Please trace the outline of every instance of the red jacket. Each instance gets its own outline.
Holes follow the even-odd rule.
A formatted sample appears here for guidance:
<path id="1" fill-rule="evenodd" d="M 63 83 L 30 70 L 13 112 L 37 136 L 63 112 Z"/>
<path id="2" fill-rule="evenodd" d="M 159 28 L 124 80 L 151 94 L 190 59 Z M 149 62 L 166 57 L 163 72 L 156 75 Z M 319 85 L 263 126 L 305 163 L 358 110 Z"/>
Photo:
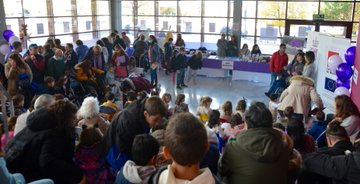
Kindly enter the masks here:
<path id="1" fill-rule="evenodd" d="M 270 70 L 271 72 L 280 73 L 283 67 L 288 65 L 288 55 L 285 53 L 284 55 L 280 55 L 279 51 L 278 51 L 274 53 L 273 54 L 270 61 Z"/>

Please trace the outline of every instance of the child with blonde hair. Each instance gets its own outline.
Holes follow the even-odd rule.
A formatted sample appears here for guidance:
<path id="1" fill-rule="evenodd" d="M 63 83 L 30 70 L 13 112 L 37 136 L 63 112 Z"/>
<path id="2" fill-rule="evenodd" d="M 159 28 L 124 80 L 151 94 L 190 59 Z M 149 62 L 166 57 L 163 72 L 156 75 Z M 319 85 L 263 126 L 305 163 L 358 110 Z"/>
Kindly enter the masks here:
<path id="1" fill-rule="evenodd" d="M 196 110 L 196 114 L 204 124 L 206 122 L 209 120 L 209 114 L 211 110 L 210 105 L 211 107 L 212 99 L 212 98 L 208 96 L 205 96 L 200 99 L 200 105 Z"/>

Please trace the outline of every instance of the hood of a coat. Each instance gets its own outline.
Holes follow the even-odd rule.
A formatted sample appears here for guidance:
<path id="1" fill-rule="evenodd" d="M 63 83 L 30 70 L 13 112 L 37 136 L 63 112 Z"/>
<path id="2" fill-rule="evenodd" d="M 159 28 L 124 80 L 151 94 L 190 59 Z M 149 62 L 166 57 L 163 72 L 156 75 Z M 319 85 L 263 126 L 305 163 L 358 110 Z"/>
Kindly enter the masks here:
<path id="1" fill-rule="evenodd" d="M 280 131 L 274 129 L 268 128 L 252 128 L 254 129 L 249 129 L 241 133 L 237 137 L 237 145 L 243 150 L 256 160 L 260 162 L 267 163 L 271 163 L 275 162 L 280 159 L 280 157 L 285 149 L 288 149 L 285 143 L 282 139 L 282 135 Z"/>
<path id="2" fill-rule="evenodd" d="M 310 78 L 306 76 L 299 75 L 295 75 L 297 76 L 293 76 L 290 80 L 290 83 L 293 84 L 298 84 L 302 85 L 303 84 L 311 86 L 314 86 L 314 81 Z"/>
<path id="3" fill-rule="evenodd" d="M 55 121 L 53 116 L 48 112 L 46 108 L 42 108 L 37 110 L 36 110 L 31 113 L 30 114 L 27 119 L 27 121 L 26 123 L 29 129 L 35 132 L 45 130 L 54 128 L 56 125 L 56 121 Z"/>

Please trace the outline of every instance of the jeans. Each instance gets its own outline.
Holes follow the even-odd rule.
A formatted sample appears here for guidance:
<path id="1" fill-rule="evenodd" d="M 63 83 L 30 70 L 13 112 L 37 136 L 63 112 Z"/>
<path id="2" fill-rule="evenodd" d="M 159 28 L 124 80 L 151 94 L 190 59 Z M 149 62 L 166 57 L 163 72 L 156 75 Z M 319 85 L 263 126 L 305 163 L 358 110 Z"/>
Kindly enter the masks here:
<path id="1" fill-rule="evenodd" d="M 156 86 L 158 82 L 157 72 L 157 68 L 153 69 L 150 69 L 151 84 L 151 85 Z"/>
<path id="2" fill-rule="evenodd" d="M 268 95 L 275 94 L 279 94 L 277 93 L 280 89 L 281 87 L 283 91 L 286 87 L 286 81 L 283 79 L 278 79 L 280 80 L 276 80 L 271 86 L 268 92 L 270 94 Z M 282 91 L 281 91 L 279 95 L 280 95 Z"/>
<path id="3" fill-rule="evenodd" d="M 179 86 L 184 85 L 185 71 L 185 69 L 179 69 L 177 72 L 177 86 Z"/>
<path id="4" fill-rule="evenodd" d="M 276 80 L 278 75 L 279 74 L 275 72 L 271 72 L 271 81 L 270 85 L 271 87 Z"/>
<path id="5" fill-rule="evenodd" d="M 189 69 L 187 80 L 188 84 L 192 78 L 195 85 L 196 83 L 197 70 L 192 70 L 194 69 L 189 68 Z"/>

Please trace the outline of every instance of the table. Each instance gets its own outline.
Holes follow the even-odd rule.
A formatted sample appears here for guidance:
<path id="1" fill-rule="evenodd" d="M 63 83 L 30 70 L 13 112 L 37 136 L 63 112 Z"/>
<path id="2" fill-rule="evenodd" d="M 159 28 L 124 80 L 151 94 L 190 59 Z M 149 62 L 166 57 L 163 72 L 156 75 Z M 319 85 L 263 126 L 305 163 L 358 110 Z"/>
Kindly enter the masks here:
<path id="1" fill-rule="evenodd" d="M 210 57 L 203 59 L 203 66 L 201 70 L 198 70 L 198 75 L 209 77 L 217 77 L 222 78 L 231 77 L 231 81 L 232 80 L 247 80 L 257 82 L 270 83 L 270 79 L 271 77 L 269 69 L 269 64 L 267 63 L 252 62 L 242 61 L 237 58 L 236 59 L 230 58 L 223 58 L 225 59 Z M 229 61 L 233 62 L 233 70 L 232 76 L 229 75 L 229 69 L 223 69 L 223 61 Z"/>

